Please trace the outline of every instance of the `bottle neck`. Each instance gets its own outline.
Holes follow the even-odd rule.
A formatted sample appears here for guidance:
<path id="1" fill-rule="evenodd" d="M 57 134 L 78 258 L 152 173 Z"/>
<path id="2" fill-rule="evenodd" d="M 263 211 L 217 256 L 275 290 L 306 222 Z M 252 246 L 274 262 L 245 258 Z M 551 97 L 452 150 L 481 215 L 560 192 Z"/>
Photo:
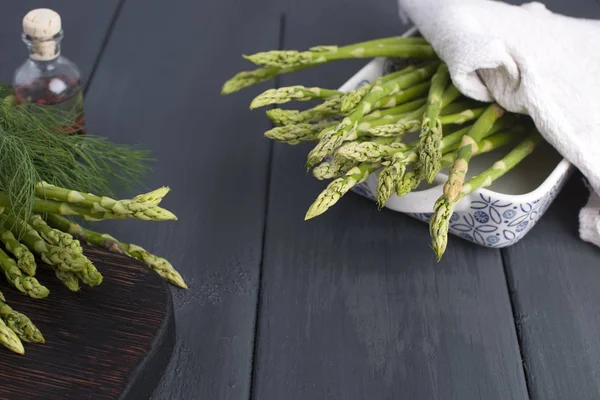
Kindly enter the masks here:
<path id="1" fill-rule="evenodd" d="M 62 32 L 61 32 L 52 38 L 44 40 L 37 39 L 23 33 L 23 40 L 28 47 L 30 60 L 39 61 L 50 61 L 59 57 L 61 50 Z"/>

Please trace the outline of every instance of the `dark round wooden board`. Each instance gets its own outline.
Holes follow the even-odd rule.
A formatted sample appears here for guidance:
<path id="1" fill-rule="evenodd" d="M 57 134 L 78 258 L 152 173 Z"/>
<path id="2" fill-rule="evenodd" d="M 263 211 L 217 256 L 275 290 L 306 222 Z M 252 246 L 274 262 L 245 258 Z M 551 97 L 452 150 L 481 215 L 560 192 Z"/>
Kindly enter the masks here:
<path id="1" fill-rule="evenodd" d="M 86 248 L 86 254 L 104 276 L 104 282 L 96 288 L 83 287 L 79 293 L 69 292 L 46 266 L 38 265 L 37 278 L 51 290 L 47 299 L 37 300 L 29 298 L 3 284 L 2 291 L 13 308 L 26 314 L 40 328 L 46 340 L 46 344 L 25 344 L 25 356 L 17 355 L 0 346 L 0 399 L 6 400 L 129 399 L 148 399 L 157 384 L 169 361 L 175 341 L 175 329 L 171 295 L 167 284 L 154 272 L 133 259 L 96 249 Z"/>

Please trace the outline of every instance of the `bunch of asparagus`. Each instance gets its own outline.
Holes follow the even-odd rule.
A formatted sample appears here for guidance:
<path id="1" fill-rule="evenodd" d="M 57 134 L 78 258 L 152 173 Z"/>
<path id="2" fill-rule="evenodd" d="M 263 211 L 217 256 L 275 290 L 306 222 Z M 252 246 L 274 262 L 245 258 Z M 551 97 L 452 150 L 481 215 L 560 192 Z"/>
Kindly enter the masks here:
<path id="1" fill-rule="evenodd" d="M 129 256 L 142 262 L 173 284 L 183 288 L 188 288 L 181 276 L 166 259 L 157 256 L 134 244 L 124 243 L 107 234 L 99 233 L 83 227 L 66 217 L 78 217 L 90 221 L 114 219 L 138 219 L 148 221 L 164 221 L 177 219 L 173 213 L 158 205 L 170 190 L 165 187 L 137 196 L 132 199 L 119 200 L 71 190 L 41 182 L 36 185 L 36 195 L 33 215 L 25 220 L 11 212 L 9 197 L 0 191 L 0 210 L 1 214 L 0 237 L 0 268 L 9 284 L 23 294 L 38 299 L 48 296 L 50 291 L 36 279 L 36 257 L 53 270 L 57 278 L 71 291 L 79 291 L 81 283 L 90 286 L 98 286 L 104 278 L 84 253 L 80 242 L 105 248 L 113 252 Z M 12 309 L 0 292 L 0 343 L 16 353 L 24 354 L 23 342 L 44 342 L 44 337 L 28 317 Z"/>
<path id="2" fill-rule="evenodd" d="M 288 73 L 342 59 L 381 57 L 408 59 L 408 67 L 388 74 L 349 92 L 314 87 L 294 86 L 268 90 L 256 97 L 250 105 L 251 109 L 294 101 L 321 100 L 320 104 L 302 111 L 274 108 L 267 110 L 267 115 L 277 126 L 265 133 L 266 138 L 293 145 L 304 142 L 317 143 L 308 155 L 307 166 L 317 179 L 334 179 L 307 210 L 306 219 L 313 218 L 325 212 L 353 187 L 366 180 L 369 175 L 378 173 L 377 201 L 380 208 L 384 206 L 392 194 L 404 195 L 418 188 L 422 182 L 432 183 L 439 172 L 449 167 L 449 176 L 440 198 L 435 204 L 430 226 L 433 248 L 439 262 L 447 246 L 449 223 L 455 206 L 465 196 L 477 189 L 490 185 L 522 161 L 542 140 L 528 118 L 505 112 L 499 105 L 479 103 L 462 96 L 451 81 L 447 65 L 437 57 L 430 45 L 422 38 L 392 37 L 344 46 L 318 46 L 305 51 L 269 51 L 244 57 L 250 61 L 264 67 L 251 71 L 241 72 L 223 85 L 222 94 L 228 94 L 281 74 Z M 467 180 L 470 158 L 517 142 L 508 153 L 483 172 Z M 406 140 L 412 132 L 419 134 L 415 140 Z"/>

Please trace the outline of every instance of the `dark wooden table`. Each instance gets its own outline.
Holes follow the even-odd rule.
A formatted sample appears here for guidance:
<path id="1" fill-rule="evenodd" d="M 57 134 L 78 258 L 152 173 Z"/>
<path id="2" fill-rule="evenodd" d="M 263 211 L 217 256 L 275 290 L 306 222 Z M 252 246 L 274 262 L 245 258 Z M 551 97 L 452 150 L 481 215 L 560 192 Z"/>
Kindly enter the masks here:
<path id="1" fill-rule="evenodd" d="M 427 226 L 409 217 L 377 209 L 371 202 L 351 194 L 324 216 L 308 223 L 303 221 L 304 212 L 322 186 L 302 170 L 307 148 L 272 145 L 261 137 L 270 124 L 262 112 L 248 112 L 249 100 L 263 89 L 296 82 L 336 88 L 365 62 L 346 62 L 309 70 L 227 97 L 219 96 L 221 84 L 235 72 L 252 67 L 240 55 L 273 48 L 303 48 L 318 44 L 346 43 L 402 33 L 407 27 L 398 20 L 395 0 L 108 0 L 89 2 L 53 0 L 11 2 L 2 6 L 0 79 L 7 80 L 26 53 L 19 39 L 20 18 L 31 7 L 52 6 L 63 15 L 65 30 L 64 53 L 80 65 L 88 85 L 86 104 L 89 129 L 117 141 L 142 144 L 152 149 L 158 161 L 147 186 L 170 185 L 173 191 L 164 203 L 181 217 L 177 223 L 147 226 L 134 222 L 108 226 L 116 235 L 154 249 L 179 268 L 191 286 L 189 291 L 173 291 L 178 339 L 169 367 L 152 398 L 157 399 L 412 399 L 600 399 L 600 290 L 600 250 L 577 239 L 577 212 L 587 193 L 576 175 L 542 220 L 524 240 L 510 249 L 490 251 L 452 237 L 443 263 L 436 264 L 429 249 Z M 550 9 L 575 16 L 599 18 L 600 6 L 595 0 L 548 0 Z"/>

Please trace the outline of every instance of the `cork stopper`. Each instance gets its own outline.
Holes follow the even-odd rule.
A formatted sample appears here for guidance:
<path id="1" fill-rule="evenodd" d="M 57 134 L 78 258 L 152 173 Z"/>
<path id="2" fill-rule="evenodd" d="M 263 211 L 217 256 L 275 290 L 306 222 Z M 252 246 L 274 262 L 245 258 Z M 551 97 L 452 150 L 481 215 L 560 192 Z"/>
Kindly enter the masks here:
<path id="1" fill-rule="evenodd" d="M 23 32 L 32 40 L 32 57 L 39 60 L 49 60 L 55 58 L 58 54 L 58 49 L 55 37 L 61 33 L 62 28 L 60 15 L 56 12 L 50 9 L 41 8 L 30 11 L 23 19 Z"/>

